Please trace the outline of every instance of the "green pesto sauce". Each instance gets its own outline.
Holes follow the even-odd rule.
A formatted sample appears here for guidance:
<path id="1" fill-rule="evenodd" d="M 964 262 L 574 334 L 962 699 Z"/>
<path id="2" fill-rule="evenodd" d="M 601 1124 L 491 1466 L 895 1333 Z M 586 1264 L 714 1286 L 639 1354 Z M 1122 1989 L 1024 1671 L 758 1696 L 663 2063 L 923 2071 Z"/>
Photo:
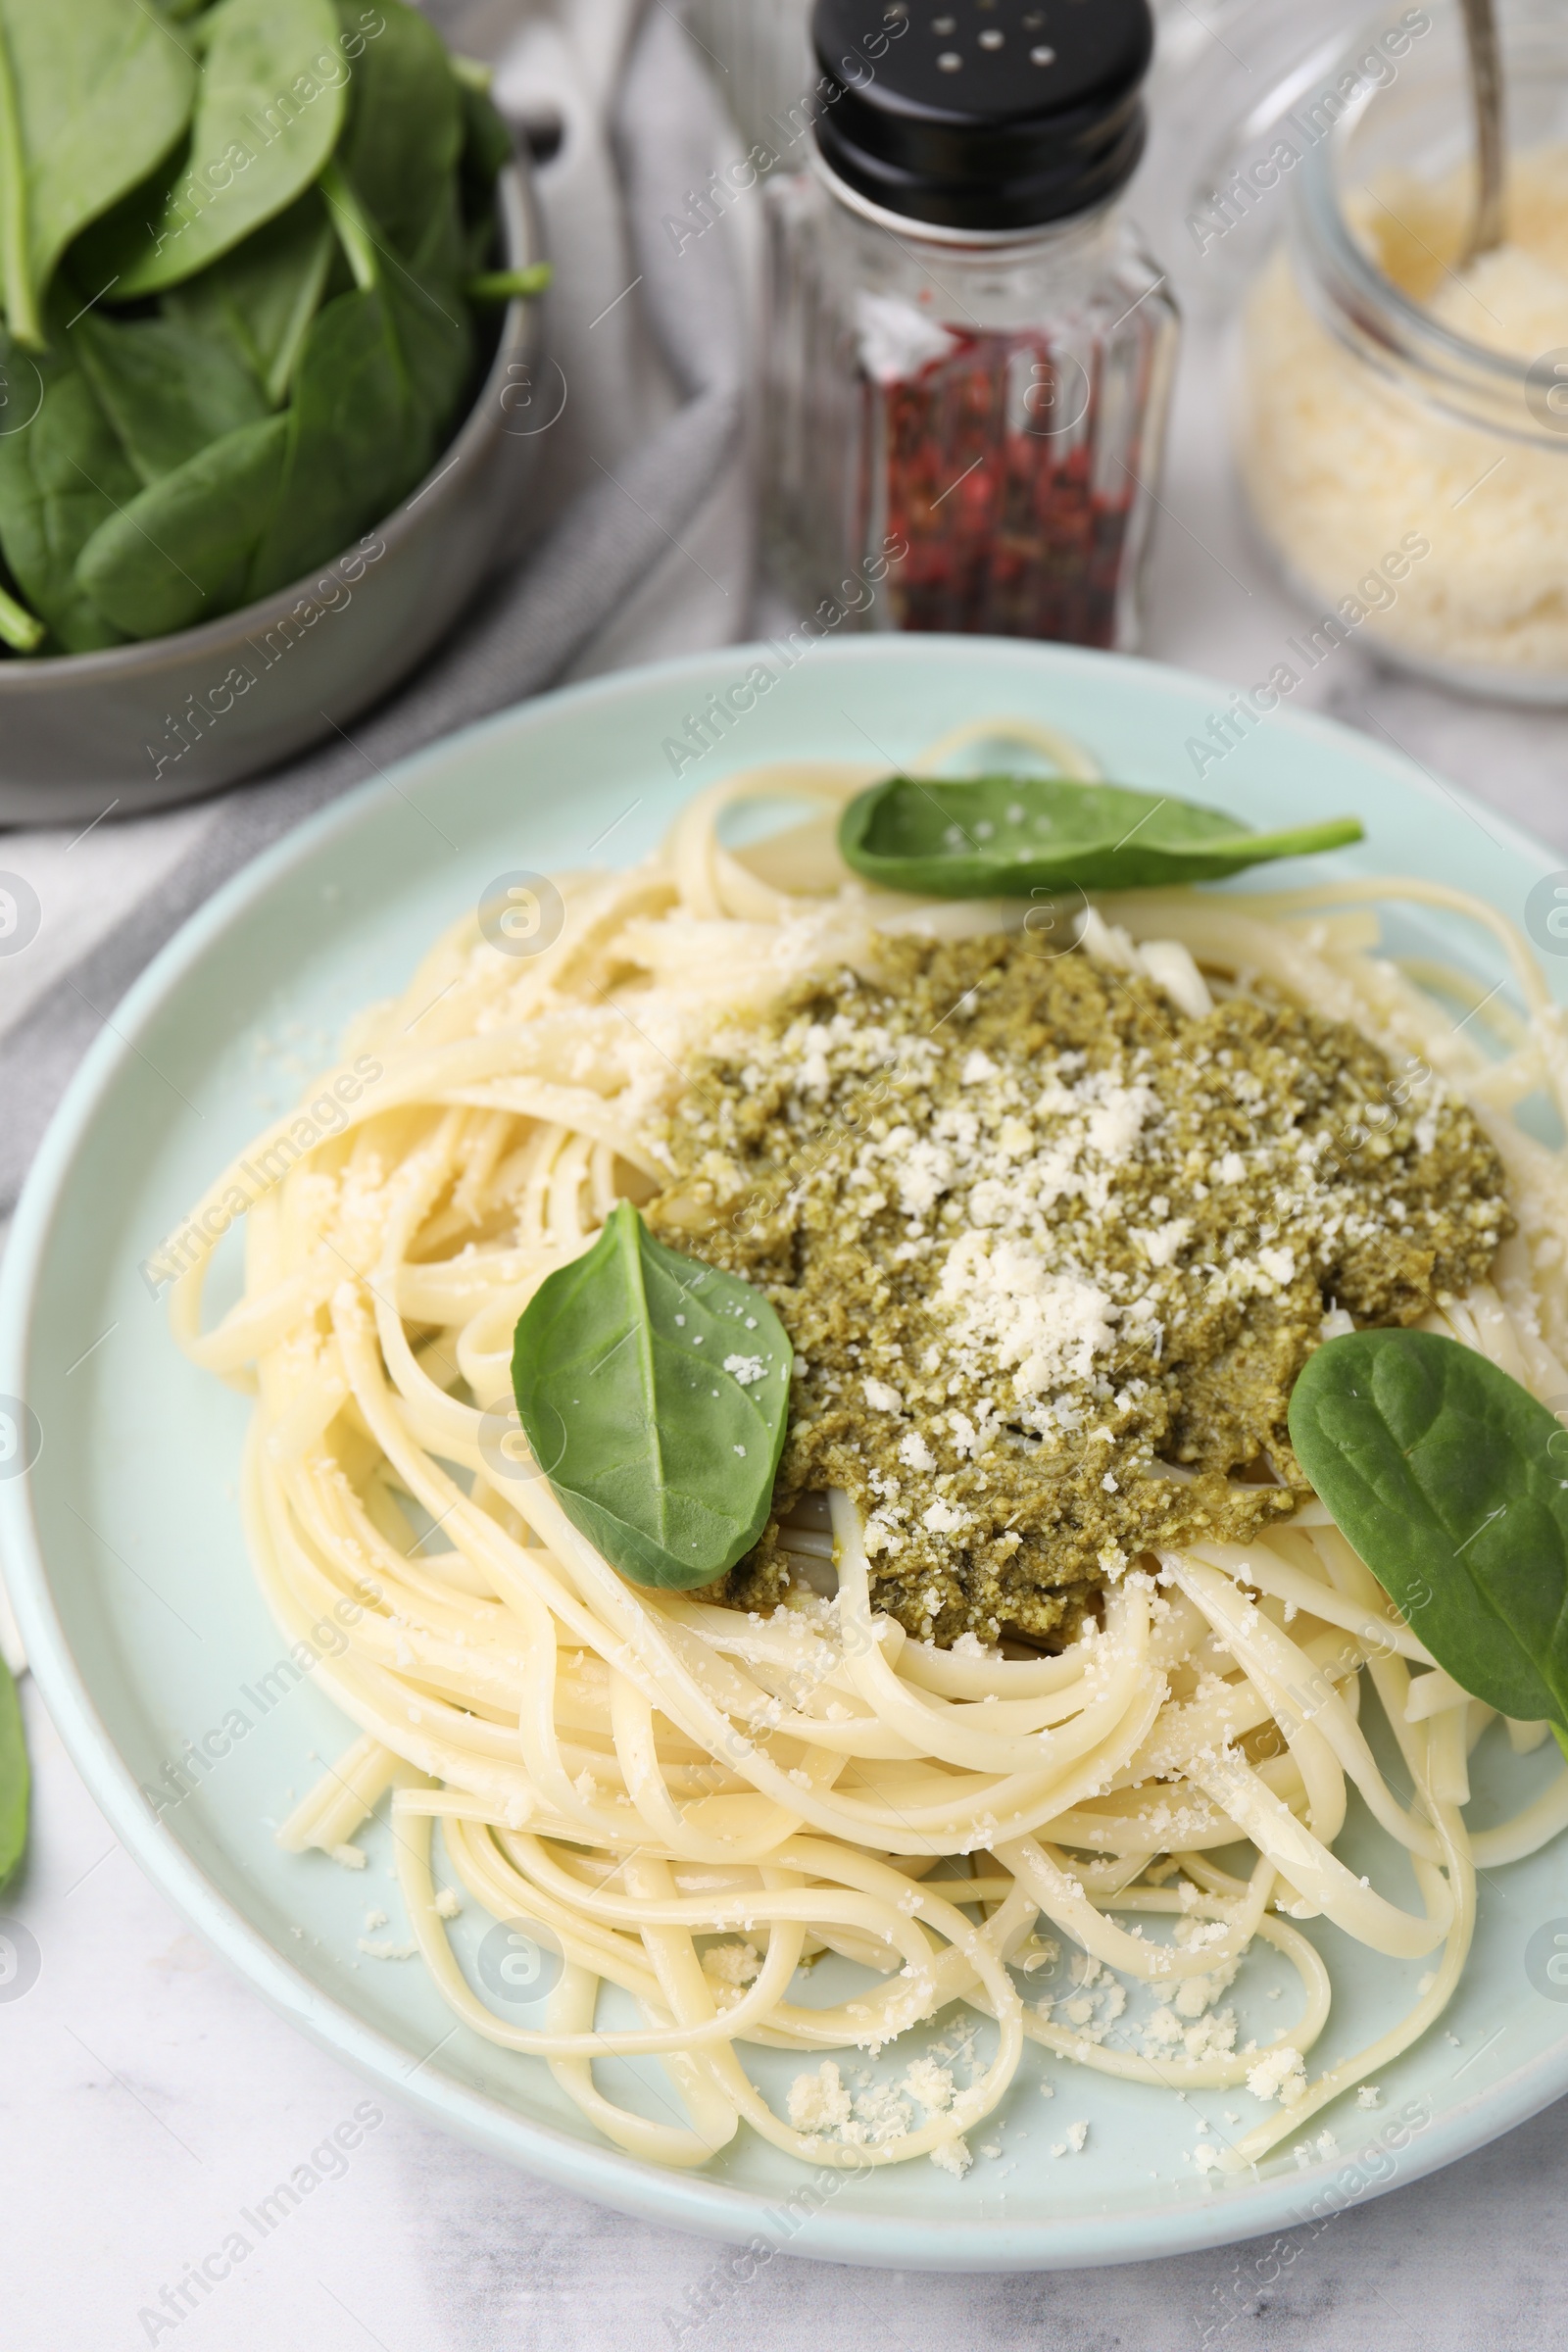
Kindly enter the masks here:
<path id="1" fill-rule="evenodd" d="M 798 1355 L 790 1426 L 769 1529 L 714 1594 L 742 1608 L 770 1609 L 788 1585 L 777 1530 L 802 1495 L 843 1487 L 867 1520 L 874 1601 L 918 1638 L 949 1645 L 965 1635 L 1055 1646 L 1072 1636 L 1101 1588 L 1142 1550 L 1247 1537 L 1294 1511 L 1307 1490 L 1286 1434 L 1288 1395 L 1335 1309 L 1365 1325 L 1408 1324 L 1483 1277 L 1511 1226 L 1500 1162 L 1468 1109 L 1421 1069 L 1398 1070 L 1357 1031 L 1257 990 L 1193 1018 L 1156 987 L 1073 953 L 1043 960 L 1027 941 L 994 937 L 953 945 L 888 942 L 874 980 L 841 972 L 794 989 L 766 1019 L 720 1040 L 697 1068 L 667 1139 L 678 1176 L 644 1211 L 666 1241 L 758 1283 L 782 1317 Z"/>

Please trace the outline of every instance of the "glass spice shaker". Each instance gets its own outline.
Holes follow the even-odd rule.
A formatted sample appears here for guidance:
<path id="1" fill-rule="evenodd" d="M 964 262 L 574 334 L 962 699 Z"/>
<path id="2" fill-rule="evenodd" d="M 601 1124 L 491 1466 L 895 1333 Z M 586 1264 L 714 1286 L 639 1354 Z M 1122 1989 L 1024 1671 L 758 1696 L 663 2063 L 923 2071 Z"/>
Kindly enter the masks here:
<path id="1" fill-rule="evenodd" d="M 815 0 L 814 147 L 808 170 L 768 182 L 764 454 L 766 546 L 779 588 L 808 612 L 825 606 L 859 628 L 998 633 L 1130 650 L 1139 641 L 1140 590 L 1179 328 L 1175 304 L 1117 203 L 1144 150 L 1142 88 L 1153 49 L 1147 0 Z"/>

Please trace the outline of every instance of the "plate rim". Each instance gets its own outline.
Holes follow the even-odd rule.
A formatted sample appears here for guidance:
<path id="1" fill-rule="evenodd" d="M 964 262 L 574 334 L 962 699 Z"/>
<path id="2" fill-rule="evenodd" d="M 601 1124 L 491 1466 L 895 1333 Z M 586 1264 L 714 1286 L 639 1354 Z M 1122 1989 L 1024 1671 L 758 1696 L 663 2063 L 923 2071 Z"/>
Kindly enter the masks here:
<path id="1" fill-rule="evenodd" d="M 504 2100 L 408 2062 L 405 2048 L 312 1982 L 224 1897 L 164 1823 L 148 1816 L 134 1778 L 98 1711 L 61 1622 L 31 1503 L 32 1474 L 0 1484 L 0 1549 L 11 1598 L 39 1691 L 74 1766 L 130 1856 L 210 1946 L 280 2016 L 428 2123 L 526 2171 L 628 2215 L 735 2244 L 760 2235 L 773 2251 L 866 2267 L 977 2273 L 1094 2268 L 1200 2251 L 1300 2224 L 1299 2208 L 1322 2174 L 1281 2175 L 1140 2213 L 942 2220 L 816 2211 L 775 2246 L 780 2197 L 657 2167 L 522 2114 Z M 413 786 L 453 753 L 585 706 L 602 706 L 778 652 L 760 639 L 633 666 L 554 689 L 442 736 L 306 818 L 234 875 L 165 944 L 125 994 L 84 1056 L 53 1116 L 19 1200 L 0 1273 L 0 1391 L 24 1396 L 36 1293 L 46 1264 L 61 1192 L 139 1034 L 172 998 L 209 946 L 294 867 Z M 1405 2186 L 1485 2146 L 1568 2092 L 1568 2033 L 1559 2041 L 1411 2138 L 1391 2180 L 1358 2188 L 1350 2203 Z M 813 646 L 813 658 L 838 666 L 865 659 L 1015 662 L 1022 654 L 1058 672 L 1118 670 L 1147 685 L 1225 699 L 1232 689 L 1200 672 L 1140 657 L 1008 639 L 891 634 Z M 1414 759 L 1316 710 L 1284 710 L 1276 717 L 1289 731 L 1355 752 L 1406 787 L 1434 782 Z M 1505 849 L 1548 874 L 1559 855 L 1458 786 L 1441 787 Z"/>

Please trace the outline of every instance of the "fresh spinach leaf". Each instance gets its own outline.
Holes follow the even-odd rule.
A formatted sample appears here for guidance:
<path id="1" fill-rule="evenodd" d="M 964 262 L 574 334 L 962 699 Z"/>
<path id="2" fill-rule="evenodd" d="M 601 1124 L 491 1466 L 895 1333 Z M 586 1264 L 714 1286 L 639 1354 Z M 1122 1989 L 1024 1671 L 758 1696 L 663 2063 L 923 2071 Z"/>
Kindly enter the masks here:
<path id="1" fill-rule="evenodd" d="M 407 268 L 391 265 L 385 278 L 402 323 L 400 331 L 413 382 L 433 422 L 426 463 L 443 447 L 473 366 L 475 343 L 472 319 L 461 286 L 466 271 L 463 227 L 455 184 L 435 207 L 423 237 Z"/>
<path id="2" fill-rule="evenodd" d="M 256 377 L 224 343 L 205 336 L 180 320 L 160 318 L 120 322 L 87 313 L 70 329 L 72 345 L 143 486 L 184 466 L 207 446 L 245 425 L 266 419 L 270 410 Z"/>
<path id="3" fill-rule="evenodd" d="M 0 1658 L 0 1887 L 13 1876 L 26 1845 L 30 1778 L 19 1700 L 13 1679 L 4 1660 Z"/>
<path id="4" fill-rule="evenodd" d="M 98 527 L 136 497 L 141 484 L 86 378 L 67 349 L 40 353 L 34 362 L 41 381 L 41 404 L 27 428 L 0 437 L 0 549 L 24 601 L 47 623 L 54 641 L 67 652 L 93 651 L 121 642 L 122 633 L 95 607 L 75 577 L 76 558 Z M 0 333 L 0 368 L 11 363 L 10 345 Z"/>
<path id="5" fill-rule="evenodd" d="M 791 1344 L 770 1304 L 749 1283 L 673 1252 L 650 1235 L 634 1206 L 621 1202 L 588 1254 L 547 1278 L 516 1326 L 513 1374 L 519 1418 L 536 1459 L 566 1514 L 619 1573 L 637 1585 L 686 1591 L 713 1582 L 753 1547 L 765 1526 L 786 1429 L 792 1359 Z"/>
<path id="6" fill-rule="evenodd" d="M 169 291 L 163 300 L 166 314 L 213 340 L 224 342 L 263 387 L 272 408 L 285 402 L 307 332 L 323 300 L 337 244 L 318 192 L 314 186 L 284 213 L 263 226 L 196 277 Z"/>
<path id="7" fill-rule="evenodd" d="M 307 341 L 286 421 L 287 436 L 276 503 L 254 558 L 248 592 L 254 599 L 269 595 L 338 553 L 368 523 L 387 514 L 425 471 L 428 422 L 415 398 L 388 295 L 377 289 L 337 296 L 319 315 Z"/>
<path id="8" fill-rule="evenodd" d="M 202 57 L 188 152 L 163 188 L 161 204 L 122 263 L 115 299 L 158 291 L 189 278 L 289 206 L 315 181 L 335 147 L 342 125 L 350 72 L 330 0 L 221 0 L 202 21 Z"/>
<path id="9" fill-rule="evenodd" d="M 1414 1330 L 1365 1331 L 1327 1343 L 1307 1360 L 1291 1395 L 1289 1425 L 1293 1446 L 1311 1485 L 1340 1528 L 1443 1668 L 1466 1690 L 1511 1718 L 1568 1727 L 1568 1436 L 1551 1411 L 1486 1357 L 1444 1336 Z"/>
<path id="10" fill-rule="evenodd" d="M 0 0 L 0 299 L 20 287 L 21 312 L 0 334 L 0 370 L 20 328 L 38 341 L 44 403 L 26 432 L 0 439 L 0 644 L 29 651 L 40 623 L 47 651 L 81 651 L 188 625 L 289 582 L 339 551 L 410 494 L 439 456 L 473 368 L 474 323 L 465 284 L 479 247 L 462 207 L 470 178 L 493 170 L 503 134 L 421 17 L 400 0 L 341 11 L 333 0 Z M 61 116 L 57 80 L 89 125 L 122 133 L 113 172 L 97 154 L 75 176 L 75 206 L 56 226 L 70 244 L 45 314 L 35 285 L 32 123 Z M 176 119 L 158 133 L 148 56 L 168 53 L 183 93 Z M 106 114 L 97 83 L 113 68 L 121 76 Z M 48 318 L 57 347 L 43 349 L 38 317 Z"/>
<path id="11" fill-rule="evenodd" d="M 12 333 L 30 346 L 42 344 L 44 297 L 59 258 L 76 234 L 145 178 L 176 145 L 190 118 L 197 71 L 186 44 L 153 7 L 129 0 L 0 0 L 0 289 Z"/>
<path id="12" fill-rule="evenodd" d="M 382 517 L 418 478 L 418 421 L 383 296 L 377 292 L 353 292 L 329 301 L 308 335 L 287 416 L 288 436 L 277 501 L 252 565 L 251 598 L 265 598 L 345 548 L 368 520 Z"/>
<path id="13" fill-rule="evenodd" d="M 256 557 L 249 593 L 264 597 L 338 552 L 368 524 L 386 515 L 418 483 L 438 453 L 471 366 L 472 330 L 466 306 L 445 275 L 428 283 L 393 259 L 361 256 L 361 266 L 374 270 L 379 280 L 327 303 L 306 338 L 291 404 L 286 461 L 274 515 Z M 431 225 L 423 251 L 442 250 L 443 224 L 453 211 L 451 199 Z"/>
<path id="14" fill-rule="evenodd" d="M 356 61 L 344 130 L 335 158 L 387 244 L 404 260 L 413 256 L 458 166 L 465 130 L 463 101 L 444 43 L 433 27 L 403 0 L 378 0 L 385 27 Z M 339 16 L 346 30 L 358 22 L 346 0 L 339 0 Z"/>
<path id="15" fill-rule="evenodd" d="M 1026 897 L 1036 890 L 1130 888 L 1220 878 L 1266 860 L 1327 850 L 1362 839 L 1362 826 L 1351 818 L 1262 836 L 1226 814 L 1173 798 L 1118 787 L 1029 776 L 993 775 L 969 780 L 923 780 L 896 774 L 852 801 L 840 823 L 839 850 L 854 872 L 893 890 L 943 897 Z"/>
<path id="16" fill-rule="evenodd" d="M 382 249 L 365 207 L 334 158 L 324 167 L 318 184 L 338 245 L 356 285 L 363 291 L 380 286 L 384 273 Z"/>
<path id="17" fill-rule="evenodd" d="M 287 418 L 270 416 L 212 442 L 181 466 L 158 480 L 101 525 L 82 550 L 75 568 L 82 593 L 128 637 L 140 639 L 164 635 L 227 612 L 246 600 L 249 568 L 277 498 L 287 439 Z"/>
<path id="18" fill-rule="evenodd" d="M 458 84 L 463 116 L 464 140 L 461 164 L 465 216 L 494 228 L 493 199 L 496 182 L 502 171 L 514 160 L 514 142 L 510 126 L 488 94 L 488 84 L 480 86 L 460 74 Z"/>

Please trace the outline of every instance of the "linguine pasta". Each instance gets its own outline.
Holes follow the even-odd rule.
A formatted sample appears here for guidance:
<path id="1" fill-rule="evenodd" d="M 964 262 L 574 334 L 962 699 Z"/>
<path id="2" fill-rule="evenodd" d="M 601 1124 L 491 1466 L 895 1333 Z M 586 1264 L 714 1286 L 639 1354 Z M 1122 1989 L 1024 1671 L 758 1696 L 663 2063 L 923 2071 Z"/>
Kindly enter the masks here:
<path id="1" fill-rule="evenodd" d="M 436 945 L 400 1001 L 365 1014 L 347 1046 L 364 1085 L 338 1128 L 310 1143 L 285 1119 L 216 1184 L 189 1230 L 172 1303 L 178 1339 L 198 1364 L 256 1393 L 242 1488 L 248 1545 L 270 1609 L 292 1641 L 336 1610 L 350 1642 L 317 1674 L 360 1736 L 279 1833 L 285 1846 L 339 1854 L 390 1788 L 398 1872 L 418 1950 L 457 2019 L 496 2044 L 542 2057 L 590 2123 L 637 2158 L 695 2168 L 746 2126 L 813 2164 L 966 2163 L 963 2137 L 1004 2099 L 1031 2040 L 1062 2060 L 1167 2090 L 1251 2089 L 1271 2110 L 1214 2161 L 1250 2164 L 1419 2037 L 1443 2012 L 1467 1960 L 1478 1871 L 1533 1852 L 1568 1823 L 1568 1772 L 1500 1828 L 1467 1830 L 1468 1758 L 1492 1715 L 1441 1673 L 1317 1503 L 1253 1542 L 1142 1556 L 1059 1656 L 931 1647 L 874 1609 L 861 1523 L 845 1495 L 783 1531 L 800 1574 L 768 1618 L 625 1583 L 573 1527 L 519 1442 L 508 1385 L 514 1325 L 543 1279 L 590 1246 L 611 1206 L 665 1181 L 659 1130 L 705 1037 L 812 970 L 862 963 L 878 931 L 956 938 L 1041 919 L 1019 904 L 917 904 L 853 883 L 832 847 L 837 813 L 872 771 L 802 764 L 729 778 L 686 808 L 662 855 L 628 873 L 559 876 L 560 936 L 518 956 L 466 920 Z M 1563 1101 L 1564 1033 L 1525 944 L 1490 907 L 1437 884 L 1354 881 L 1264 898 L 1183 890 L 1103 898 L 1080 916 L 1081 952 L 1168 980 L 1174 946 L 1228 987 L 1263 979 L 1459 1091 L 1502 1157 L 1518 1226 L 1486 1284 L 1430 1318 L 1557 1407 L 1568 1399 L 1568 1168 L 1512 1115 L 1537 1091 Z M 554 1944 L 564 1967 L 538 2025 L 500 2015 L 459 1968 L 431 1874 L 435 1829 L 472 1904 Z M 1408 2014 L 1366 2049 L 1314 2074 L 1332 1987 L 1298 1921 L 1316 1916 L 1426 1976 Z M 1399 968 L 1380 956 L 1372 901 L 1403 898 L 1486 924 L 1510 956 L 1524 1017 L 1453 974 Z M 995 2023 L 993 2054 L 963 2085 L 918 2065 L 873 2126 L 855 2119 L 835 2068 L 953 2010 Z M 1300 1981 L 1274 2039 L 1242 2049 L 1214 2006 L 1256 1942 L 1283 1954 Z M 213 1331 L 200 1328 L 212 1208 L 276 1173 L 248 1209 L 243 1298 Z M 1357 1876 L 1335 1852 L 1352 1789 L 1408 1862 L 1415 1900 Z M 681 2121 L 649 2121 L 595 2082 L 595 2058 L 657 2057 Z M 722 846 L 718 821 L 741 802 L 812 803 L 819 815 L 743 855 Z M 747 2073 L 748 2044 L 799 2052 L 808 2090 L 778 2115 Z M 827 1949 L 861 1965 L 861 1987 L 830 2007 L 794 1999 L 800 1967 Z M 1040 2003 L 1030 1984 L 1055 1936 L 1078 1948 L 1078 1997 Z M 1390 1785 L 1360 1723 L 1369 1688 L 1391 1726 L 1407 1787 Z M 1080 749 L 1021 722 L 1006 727 L 1071 774 L 1094 774 Z M 1129 1986 L 1158 1998 L 1152 2029 L 1110 2037 Z M 600 2023 L 608 1989 L 640 2024 Z M 1546 1727 L 1508 1725 L 1516 1748 L 1540 1745 Z"/>

